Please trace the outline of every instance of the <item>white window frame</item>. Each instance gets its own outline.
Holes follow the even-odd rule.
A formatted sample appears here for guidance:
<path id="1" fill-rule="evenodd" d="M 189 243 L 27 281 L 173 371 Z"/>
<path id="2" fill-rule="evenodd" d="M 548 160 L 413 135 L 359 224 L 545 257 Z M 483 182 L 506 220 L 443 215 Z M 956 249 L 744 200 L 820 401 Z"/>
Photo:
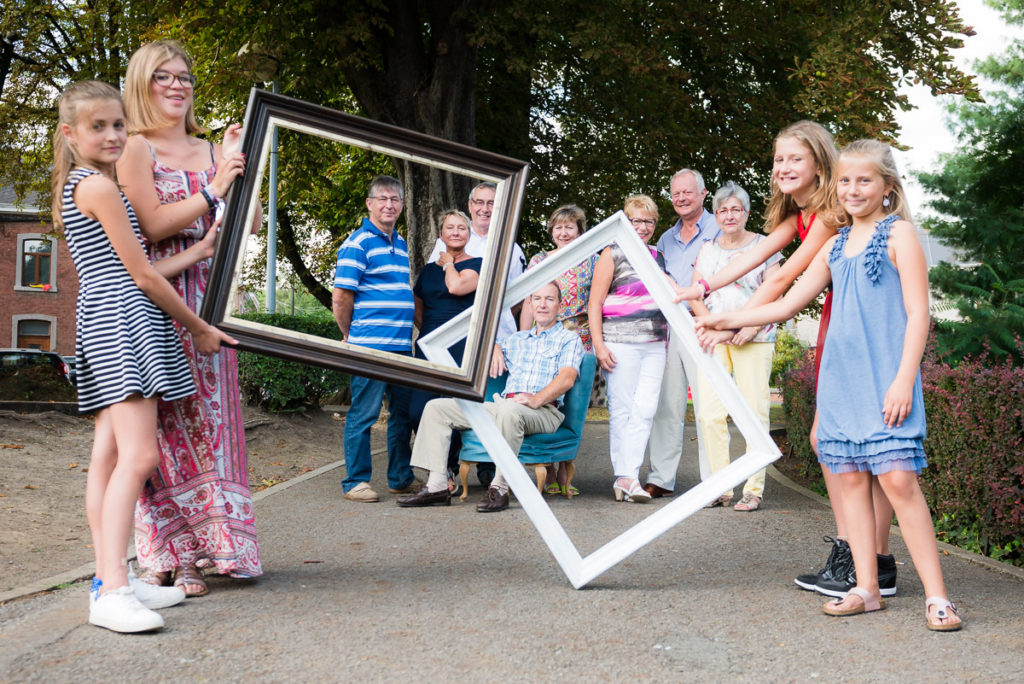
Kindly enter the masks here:
<path id="1" fill-rule="evenodd" d="M 53 293 L 58 291 L 57 280 L 57 270 L 58 244 L 56 239 L 49 235 L 41 233 L 25 233 L 17 236 L 18 240 L 16 258 L 16 268 L 14 286 L 15 291 L 40 293 L 45 292 Z M 24 257 L 24 243 L 30 240 L 48 240 L 52 247 L 51 251 L 50 268 L 49 290 L 45 290 L 35 287 L 21 285 L 22 281 Z"/>
<path id="2" fill-rule="evenodd" d="M 10 347 L 14 348 L 18 348 L 19 326 L 20 322 L 28 320 L 45 321 L 50 324 L 50 351 L 56 351 L 57 331 L 57 316 L 41 314 L 17 314 L 12 316 L 11 341 Z"/>

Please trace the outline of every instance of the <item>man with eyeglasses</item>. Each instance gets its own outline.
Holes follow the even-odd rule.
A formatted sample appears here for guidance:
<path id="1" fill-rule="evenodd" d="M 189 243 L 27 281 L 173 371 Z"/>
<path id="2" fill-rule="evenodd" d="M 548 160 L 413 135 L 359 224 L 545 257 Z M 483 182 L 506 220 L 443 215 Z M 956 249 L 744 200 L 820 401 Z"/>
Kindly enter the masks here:
<path id="1" fill-rule="evenodd" d="M 414 310 L 414 300 L 410 280 L 410 268 L 406 242 L 394 228 L 403 208 L 403 189 L 396 178 L 380 175 L 370 182 L 366 204 L 369 214 L 358 229 L 339 247 L 332 299 L 333 315 L 347 343 L 389 352 L 411 356 Z M 344 441 L 346 476 L 342 482 L 345 499 L 359 502 L 377 502 L 380 496 L 369 485 L 372 469 L 370 446 L 371 428 L 379 417 L 383 398 L 387 395 L 389 411 L 387 434 L 388 450 L 388 488 L 391 493 L 407 494 L 418 491 L 423 484 L 414 477 L 410 464 L 409 388 L 352 374 L 350 388 L 352 403 L 345 422 Z"/>
<path id="2" fill-rule="evenodd" d="M 676 476 L 683 449 L 683 421 L 687 404 L 687 389 L 691 388 L 695 409 L 699 399 L 696 390 L 697 368 L 684 356 L 681 342 L 674 331 L 670 331 L 666 368 L 663 375 L 658 407 L 655 415 L 647 450 L 650 472 L 644 489 L 653 498 L 673 495 Z M 692 280 L 695 261 L 703 243 L 716 238 L 721 232 L 713 215 L 703 205 L 707 192 L 702 174 L 692 169 L 681 169 L 673 175 L 670 182 L 670 190 L 673 207 L 679 217 L 675 224 L 659 238 L 657 249 L 664 254 L 668 272 L 680 286 L 688 286 Z M 711 473 L 698 426 L 698 454 L 702 479 Z"/>
<path id="3" fill-rule="evenodd" d="M 468 208 L 471 219 L 471 229 L 465 252 L 472 257 L 485 258 L 490 225 L 496 194 L 496 184 L 489 182 L 481 182 L 470 191 Z M 500 348 L 500 343 L 510 335 L 518 331 L 517 323 L 520 304 L 515 307 L 503 310 L 500 316 L 495 346 L 492 355 L 491 374 L 496 377 L 505 370 Z M 507 284 L 511 282 L 523 273 L 527 264 L 524 253 L 518 243 L 514 243 L 507 278 Z M 489 487 L 495 472 L 495 466 L 491 463 L 478 463 L 477 474 L 481 485 Z M 426 263 L 436 262 L 446 247 L 439 237 Z"/>
<path id="4" fill-rule="evenodd" d="M 483 182 L 474 187 L 469 196 L 468 207 L 471 220 L 471 232 L 465 251 L 470 257 L 486 257 L 487 242 L 496 193 L 496 184 L 488 182 Z M 522 274 L 526 268 L 527 262 L 523 251 L 518 243 L 514 243 L 507 279 L 509 283 Z M 512 310 L 506 309 L 501 315 L 497 337 L 498 342 L 518 330 Z M 438 238 L 427 262 L 435 262 L 445 249 L 443 242 Z"/>

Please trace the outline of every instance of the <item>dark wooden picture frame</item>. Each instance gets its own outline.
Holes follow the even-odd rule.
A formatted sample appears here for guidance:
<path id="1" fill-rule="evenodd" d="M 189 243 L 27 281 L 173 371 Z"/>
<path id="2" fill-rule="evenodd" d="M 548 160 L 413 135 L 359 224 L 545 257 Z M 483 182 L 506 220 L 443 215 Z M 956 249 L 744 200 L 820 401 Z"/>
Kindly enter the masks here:
<path id="1" fill-rule="evenodd" d="M 224 221 L 217 242 L 201 317 L 239 340 L 238 348 L 466 399 L 482 401 L 514 243 L 525 190 L 528 166 L 517 160 L 254 88 L 250 94 L 243 126 L 242 152 L 247 156 L 247 172 L 237 181 L 228 197 Z M 234 300 L 250 228 L 255 219 L 274 126 L 308 133 L 394 157 L 496 183 L 497 189 L 485 257 L 461 369 L 248 321 L 234 316 L 228 303 Z"/>

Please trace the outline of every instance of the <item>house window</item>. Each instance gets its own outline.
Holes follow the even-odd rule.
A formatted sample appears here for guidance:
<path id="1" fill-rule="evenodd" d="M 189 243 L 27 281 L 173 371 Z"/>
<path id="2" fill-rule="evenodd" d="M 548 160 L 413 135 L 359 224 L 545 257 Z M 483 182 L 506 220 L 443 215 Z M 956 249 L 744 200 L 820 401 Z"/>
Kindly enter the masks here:
<path id="1" fill-rule="evenodd" d="M 16 316 L 14 322 L 14 331 L 15 335 L 14 346 L 18 348 L 29 349 L 39 349 L 47 352 L 53 348 L 55 321 L 53 317 L 32 318 L 23 316 Z"/>
<path id="2" fill-rule="evenodd" d="M 53 240 L 41 234 L 23 234 L 18 237 L 18 259 L 16 267 L 16 276 L 15 289 L 26 291 L 56 291 L 56 267 L 55 244 Z"/>

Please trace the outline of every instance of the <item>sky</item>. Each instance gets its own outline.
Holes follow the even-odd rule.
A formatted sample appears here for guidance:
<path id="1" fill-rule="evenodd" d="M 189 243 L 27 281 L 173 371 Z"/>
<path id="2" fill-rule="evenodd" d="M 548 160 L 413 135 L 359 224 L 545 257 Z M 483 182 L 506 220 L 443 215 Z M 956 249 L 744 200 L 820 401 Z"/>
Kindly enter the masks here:
<path id="1" fill-rule="evenodd" d="M 944 125 L 947 116 L 944 105 L 952 96 L 935 98 L 926 86 L 916 86 L 903 89 L 917 109 L 902 113 L 897 117 L 902 129 L 899 138 L 900 143 L 911 148 L 907 151 L 896 151 L 896 161 L 904 176 L 910 203 L 916 218 L 927 213 L 922 204 L 926 198 L 920 186 L 913 180 L 911 172 L 936 170 L 938 154 L 953 151 L 956 142 Z M 965 39 L 964 47 L 953 52 L 956 64 L 969 73 L 975 73 L 972 62 L 1002 51 L 1012 38 L 1024 36 L 1024 32 L 1017 27 L 1007 26 L 998 13 L 981 0 L 959 0 L 960 14 L 966 24 L 975 28 L 976 35 Z M 992 86 L 981 83 L 983 93 Z"/>

